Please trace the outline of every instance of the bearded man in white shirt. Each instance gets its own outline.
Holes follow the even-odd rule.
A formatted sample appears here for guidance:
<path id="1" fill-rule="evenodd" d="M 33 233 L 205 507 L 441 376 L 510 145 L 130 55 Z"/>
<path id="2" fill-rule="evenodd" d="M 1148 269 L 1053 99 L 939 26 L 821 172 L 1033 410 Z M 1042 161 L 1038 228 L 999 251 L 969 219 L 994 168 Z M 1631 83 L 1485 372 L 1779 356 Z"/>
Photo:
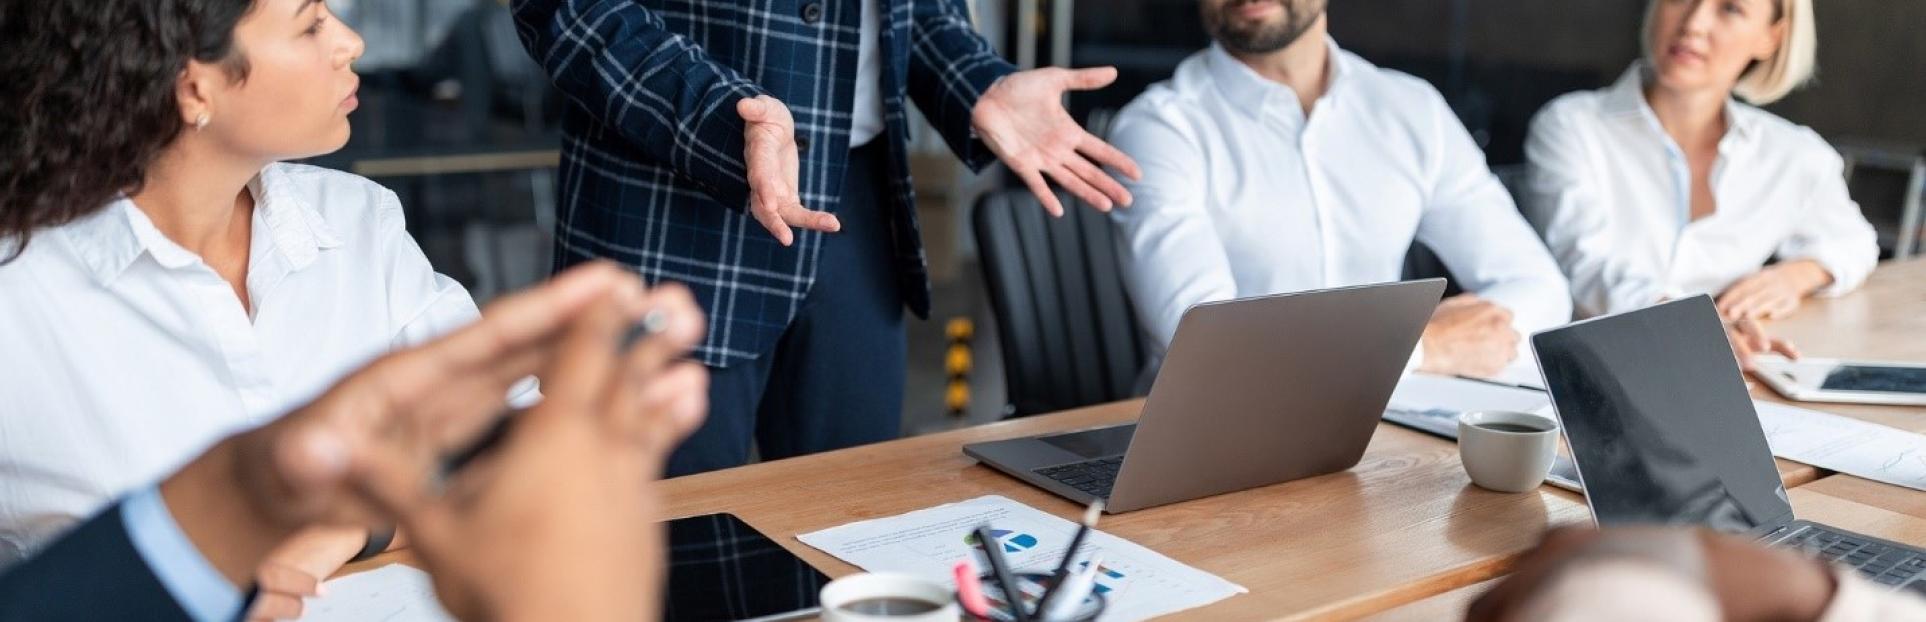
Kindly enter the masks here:
<path id="1" fill-rule="evenodd" d="M 1482 153 L 1433 87 L 1411 76 L 1383 69 L 1341 49 L 1327 36 L 1326 0 L 1200 0 L 1202 16 L 1215 44 L 1183 61 L 1171 79 L 1153 86 L 1122 111 L 1112 132 L 1111 141 L 1142 165 L 1142 181 L 1124 182 L 1137 201 L 1131 209 L 1113 212 L 1123 249 L 1127 286 L 1156 353 L 1167 347 L 1185 308 L 1206 301 L 1398 280 L 1413 240 L 1434 249 L 1467 293 L 1439 305 L 1413 357 L 1413 368 L 1432 373 L 1492 377 L 1519 360 L 1523 334 L 1568 322 L 1571 312 L 1567 281 L 1486 164 Z"/>

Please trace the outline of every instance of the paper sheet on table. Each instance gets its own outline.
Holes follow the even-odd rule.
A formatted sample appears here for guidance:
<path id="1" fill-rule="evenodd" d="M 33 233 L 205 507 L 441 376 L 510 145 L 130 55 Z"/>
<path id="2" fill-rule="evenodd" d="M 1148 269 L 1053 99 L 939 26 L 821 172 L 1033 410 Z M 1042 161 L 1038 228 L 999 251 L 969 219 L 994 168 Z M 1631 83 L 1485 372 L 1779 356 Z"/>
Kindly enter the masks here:
<path id="1" fill-rule="evenodd" d="M 858 522 L 798 536 L 801 541 L 867 571 L 901 572 L 948 584 L 954 582 L 950 572 L 955 563 L 967 558 L 987 573 L 987 564 L 966 540 L 974 528 L 988 523 L 1003 545 L 1007 560 L 1020 572 L 1048 572 L 1053 569 L 1079 525 L 1004 497 L 992 495 L 886 518 Z M 1237 585 L 1100 530 L 1093 530 L 1085 541 L 1079 561 L 1098 556 L 1104 558 L 1097 588 L 1110 601 L 1101 622 L 1117 622 L 1139 620 L 1206 605 L 1248 591 Z"/>
<path id="2" fill-rule="evenodd" d="M 1507 366 L 1496 376 L 1492 380 L 1503 383 L 1512 384 L 1535 389 L 1544 389 L 1545 385 L 1541 376 L 1534 353 L 1532 352 L 1528 340 L 1521 341 L 1521 355 Z"/>
<path id="3" fill-rule="evenodd" d="M 1551 415 L 1549 395 L 1544 391 L 1421 373 L 1413 373 L 1403 376 L 1390 399 L 1392 407 L 1414 410 L 1445 410 L 1457 412 L 1466 412 L 1482 410 L 1501 410 Z"/>
<path id="4" fill-rule="evenodd" d="M 1508 411 L 1532 413 L 1553 417 L 1549 396 L 1541 391 L 1430 374 L 1410 373 L 1401 379 L 1387 405 L 1387 419 L 1451 439 L 1457 438 L 1457 421 L 1461 413 L 1477 411 Z"/>
<path id="5" fill-rule="evenodd" d="M 325 582 L 326 596 L 311 599 L 306 604 L 302 622 L 453 622 L 454 618 L 442 609 L 434 594 L 430 577 L 420 570 L 400 564 L 391 565 Z"/>
<path id="6" fill-rule="evenodd" d="M 1769 444 L 1775 456 L 1818 467 L 1890 484 L 1926 491 L 1926 436 L 1848 417 L 1758 400 L 1755 404 Z"/>

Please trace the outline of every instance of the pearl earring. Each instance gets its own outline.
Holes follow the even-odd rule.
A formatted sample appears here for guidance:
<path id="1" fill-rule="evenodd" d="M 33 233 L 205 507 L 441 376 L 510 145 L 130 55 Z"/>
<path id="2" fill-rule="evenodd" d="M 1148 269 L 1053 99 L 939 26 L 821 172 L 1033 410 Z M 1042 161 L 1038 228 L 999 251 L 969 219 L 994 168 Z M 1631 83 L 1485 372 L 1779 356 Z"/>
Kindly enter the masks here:
<path id="1" fill-rule="evenodd" d="M 204 112 L 198 115 L 195 121 L 194 126 L 196 131 L 203 130 L 211 121 L 210 116 Z"/>

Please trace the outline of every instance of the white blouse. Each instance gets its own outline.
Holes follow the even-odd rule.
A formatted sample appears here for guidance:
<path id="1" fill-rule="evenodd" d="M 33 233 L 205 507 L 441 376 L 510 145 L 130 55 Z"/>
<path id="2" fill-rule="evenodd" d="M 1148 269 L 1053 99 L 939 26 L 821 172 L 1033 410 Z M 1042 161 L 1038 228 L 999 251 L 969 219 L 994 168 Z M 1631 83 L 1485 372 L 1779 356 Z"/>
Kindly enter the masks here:
<path id="1" fill-rule="evenodd" d="M 476 319 L 477 308 L 462 286 L 435 271 L 405 230 L 402 211 L 394 193 L 355 175 L 300 165 L 278 164 L 266 167 L 248 187 L 256 199 L 247 281 L 253 316 L 247 314 L 231 286 L 196 255 L 166 238 L 134 204 L 125 198 L 71 224 L 39 231 L 18 259 L 0 267 L 0 565 L 13 560 L 130 490 L 162 478 L 229 434 L 269 421 L 315 397 L 344 375 L 388 350 L 426 340 Z M 533 397 L 532 382 L 517 388 Z"/>
<path id="2" fill-rule="evenodd" d="M 1667 298 L 1718 292 L 1762 267 L 1769 258 L 1814 260 L 1831 273 L 1835 281 L 1819 293 L 1836 296 L 1856 288 L 1875 266 L 1878 251 L 1875 234 L 1846 191 L 1842 158 L 1815 132 L 1748 105 L 1732 101 L 1725 109 L 1729 125 L 1709 177 L 1717 211 L 1695 222 L 1690 221 L 1690 175 L 1687 159 L 1662 128 L 1642 94 L 1646 71 L 1637 64 L 1608 89 L 1564 95 L 1546 106 L 1533 120 L 1526 148 L 1531 174 L 1525 194 L 1526 211 L 1572 283 L 1575 306 L 1582 317 L 1639 308 Z"/>

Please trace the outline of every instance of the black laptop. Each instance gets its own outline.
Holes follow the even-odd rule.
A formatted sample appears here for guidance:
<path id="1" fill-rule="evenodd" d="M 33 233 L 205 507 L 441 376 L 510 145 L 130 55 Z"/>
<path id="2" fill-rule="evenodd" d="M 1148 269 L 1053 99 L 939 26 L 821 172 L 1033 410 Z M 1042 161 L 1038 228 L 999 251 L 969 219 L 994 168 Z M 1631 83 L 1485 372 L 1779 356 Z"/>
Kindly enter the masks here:
<path id="1" fill-rule="evenodd" d="M 1926 550 L 1796 519 L 1761 425 L 1710 296 L 1698 296 L 1617 315 L 1593 319 L 1533 335 L 1532 344 L 1595 519 L 1600 526 L 1639 524 L 1699 525 L 1724 532 L 1750 535 L 1767 544 L 1800 548 L 1820 558 L 1853 566 L 1879 584 L 1926 593 Z"/>

